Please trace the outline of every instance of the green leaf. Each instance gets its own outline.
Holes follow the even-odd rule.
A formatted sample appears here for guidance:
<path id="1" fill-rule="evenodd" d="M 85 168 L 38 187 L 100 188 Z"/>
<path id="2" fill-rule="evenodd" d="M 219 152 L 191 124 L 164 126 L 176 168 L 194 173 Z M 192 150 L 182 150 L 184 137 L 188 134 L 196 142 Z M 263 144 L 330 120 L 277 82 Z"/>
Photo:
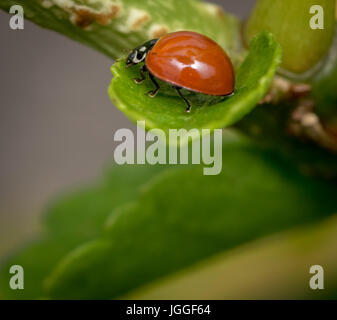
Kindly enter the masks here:
<path id="1" fill-rule="evenodd" d="M 115 105 L 133 121 L 145 120 L 147 129 L 159 128 L 167 133 L 169 128 L 182 129 L 211 129 L 227 127 L 238 121 L 253 109 L 266 93 L 281 59 L 281 49 L 271 34 L 263 33 L 252 41 L 251 48 L 248 56 L 240 67 L 236 75 L 236 85 L 235 94 L 228 98 L 212 98 L 199 94 L 193 94 L 189 97 L 194 105 L 190 114 L 184 112 L 186 107 L 184 103 L 169 86 L 163 85 L 164 89 L 158 93 L 155 99 L 149 98 L 145 93 L 152 89 L 153 85 L 149 79 L 142 85 L 135 84 L 133 78 L 138 76 L 139 67 L 126 68 L 124 60 L 116 63 L 112 68 L 113 78 L 109 90 L 110 96 Z"/>
<path id="2" fill-rule="evenodd" d="M 54 30 L 95 49 L 115 59 L 123 56 L 129 50 L 150 39 L 157 38 L 165 33 L 180 30 L 193 30 L 204 34 L 212 38 L 234 55 L 238 55 L 241 50 L 240 23 L 238 19 L 231 15 L 226 13 L 216 5 L 197 0 L 184 0 L 183 6 L 181 0 L 160 0 L 150 1 L 128 0 L 97 0 L 93 1 L 85 0 L 36 0 L 32 1 L 22 0 L 1 0 L 0 7 L 8 13 L 11 5 L 20 5 L 24 8 L 25 18 L 29 19 L 41 26 Z"/>
<path id="3" fill-rule="evenodd" d="M 0 281 L 0 297 L 12 299 L 34 299 L 43 297 L 43 281 L 62 257 L 82 243 L 95 238 L 101 233 L 106 218 L 110 215 L 114 208 L 126 202 L 136 199 L 140 185 L 162 170 L 163 166 L 127 166 L 115 166 L 106 175 L 103 181 L 94 186 L 63 197 L 47 210 L 44 220 L 44 227 L 43 232 L 39 238 L 26 245 L 15 253 L 1 266 Z M 9 267 L 14 264 L 23 265 L 25 272 L 25 290 L 11 290 L 8 285 L 9 277 Z"/>
<path id="4" fill-rule="evenodd" d="M 203 176 L 200 166 L 189 166 L 165 171 L 148 183 L 138 201 L 119 210 L 109 222 L 105 234 L 96 241 L 80 247 L 68 255 L 56 268 L 47 281 L 48 296 L 52 298 L 115 298 L 147 283 L 192 265 L 215 254 L 269 234 L 294 226 L 314 221 L 337 211 L 336 187 L 302 176 L 277 155 L 259 148 L 245 140 L 236 138 L 224 144 L 222 173 L 217 176 Z"/>
<path id="5" fill-rule="evenodd" d="M 258 0 L 254 9 L 245 25 L 244 34 L 247 44 L 253 36 L 263 31 L 272 32 L 275 36 L 276 40 L 281 44 L 283 51 L 283 59 L 281 67 L 288 71 L 298 74 L 303 73 L 315 67 L 327 53 L 331 45 L 334 33 L 335 23 L 335 0 Z M 310 24 L 310 20 L 316 15 L 310 12 L 310 8 L 315 5 L 319 5 L 323 10 L 323 17 L 324 22 L 323 29 L 311 29 Z M 310 72 L 308 74 L 302 77 L 310 77 Z"/>
<path id="6" fill-rule="evenodd" d="M 337 285 L 337 215 L 318 224 L 303 228 L 298 228 L 245 245 L 210 259 L 204 263 L 185 270 L 136 291 L 124 298 L 129 299 L 143 300 L 172 299 L 289 299 L 336 299 Z M 309 286 L 309 280 L 311 276 L 308 269 L 316 263 L 324 267 L 324 280 L 325 286 L 324 290 L 312 290 Z"/>

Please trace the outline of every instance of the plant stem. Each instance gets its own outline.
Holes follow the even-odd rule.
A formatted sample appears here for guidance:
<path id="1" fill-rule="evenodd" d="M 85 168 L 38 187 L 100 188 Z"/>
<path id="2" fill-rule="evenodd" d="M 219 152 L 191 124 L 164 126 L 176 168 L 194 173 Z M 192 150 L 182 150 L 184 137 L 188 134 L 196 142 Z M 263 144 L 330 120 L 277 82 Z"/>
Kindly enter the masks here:
<path id="1" fill-rule="evenodd" d="M 156 38 L 168 32 L 185 29 L 200 32 L 212 38 L 229 51 L 235 59 L 236 53 L 241 50 L 240 23 L 234 16 L 224 13 L 220 7 L 197 0 L 184 0 L 183 6 L 180 0 L 162 0 L 150 1 L 128 0 L 97 0 L 93 1 L 73 0 L 1 0 L 0 8 L 9 13 L 11 5 L 21 5 L 24 10 L 24 17 L 45 28 L 51 29 L 93 48 L 115 59 L 125 56 L 131 49 L 150 39 Z"/>

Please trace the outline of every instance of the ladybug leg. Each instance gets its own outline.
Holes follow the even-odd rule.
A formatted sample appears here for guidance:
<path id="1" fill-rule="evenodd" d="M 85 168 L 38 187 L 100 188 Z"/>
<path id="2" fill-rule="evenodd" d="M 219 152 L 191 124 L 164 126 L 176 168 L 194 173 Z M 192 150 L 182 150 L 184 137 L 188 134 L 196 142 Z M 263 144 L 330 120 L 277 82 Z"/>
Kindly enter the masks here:
<path id="1" fill-rule="evenodd" d="M 158 92 L 160 88 L 159 84 L 158 83 L 154 77 L 150 72 L 149 75 L 149 76 L 151 80 L 154 84 L 156 87 L 157 88 L 146 93 L 152 98 L 155 97 Z"/>
<path id="2" fill-rule="evenodd" d="M 141 84 L 145 79 L 145 73 L 147 70 L 146 66 L 144 64 L 140 70 L 140 76 L 142 77 L 138 78 L 135 78 L 133 79 L 136 84 Z"/>
<path id="3" fill-rule="evenodd" d="M 174 85 L 174 87 L 178 93 L 180 97 L 184 100 L 187 105 L 187 107 L 185 111 L 187 113 L 189 113 L 191 110 L 191 106 L 192 108 L 190 101 L 185 97 L 183 95 L 180 90 L 182 89 L 179 87 L 175 87 Z"/>

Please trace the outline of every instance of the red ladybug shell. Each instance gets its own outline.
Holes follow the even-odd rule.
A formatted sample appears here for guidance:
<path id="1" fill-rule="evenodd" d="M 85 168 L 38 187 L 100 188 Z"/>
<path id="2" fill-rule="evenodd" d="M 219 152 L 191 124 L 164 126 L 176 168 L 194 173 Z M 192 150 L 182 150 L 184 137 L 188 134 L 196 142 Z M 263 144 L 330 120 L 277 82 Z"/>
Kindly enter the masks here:
<path id="1" fill-rule="evenodd" d="M 173 85 L 185 88 L 194 91 L 206 94 L 219 96 L 231 94 L 234 90 L 234 73 L 232 64 L 229 58 L 225 52 L 216 42 L 205 36 L 194 32 L 183 31 L 168 34 L 160 38 L 147 55 L 145 63 L 148 70 L 156 77 Z"/>

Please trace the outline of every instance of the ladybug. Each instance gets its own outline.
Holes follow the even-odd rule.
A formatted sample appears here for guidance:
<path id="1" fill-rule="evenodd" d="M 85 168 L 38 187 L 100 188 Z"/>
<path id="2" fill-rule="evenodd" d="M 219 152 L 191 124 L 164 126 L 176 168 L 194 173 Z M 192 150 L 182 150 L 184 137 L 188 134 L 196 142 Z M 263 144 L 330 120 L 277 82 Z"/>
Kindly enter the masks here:
<path id="1" fill-rule="evenodd" d="M 187 104 L 186 112 L 190 112 L 191 108 L 191 103 L 181 92 L 182 88 L 195 92 L 216 96 L 224 96 L 231 95 L 234 91 L 234 86 L 235 80 L 233 67 L 229 57 L 223 49 L 215 42 L 209 38 L 199 33 L 188 31 L 180 31 L 167 34 L 158 39 L 153 39 L 134 49 L 127 58 L 126 63 L 127 67 L 144 62 L 140 70 L 140 77 L 133 80 L 138 84 L 142 83 L 145 79 L 145 72 L 148 72 L 150 78 L 155 86 L 155 89 L 146 93 L 151 97 L 155 97 L 160 88 L 156 78 L 170 84 Z"/>

